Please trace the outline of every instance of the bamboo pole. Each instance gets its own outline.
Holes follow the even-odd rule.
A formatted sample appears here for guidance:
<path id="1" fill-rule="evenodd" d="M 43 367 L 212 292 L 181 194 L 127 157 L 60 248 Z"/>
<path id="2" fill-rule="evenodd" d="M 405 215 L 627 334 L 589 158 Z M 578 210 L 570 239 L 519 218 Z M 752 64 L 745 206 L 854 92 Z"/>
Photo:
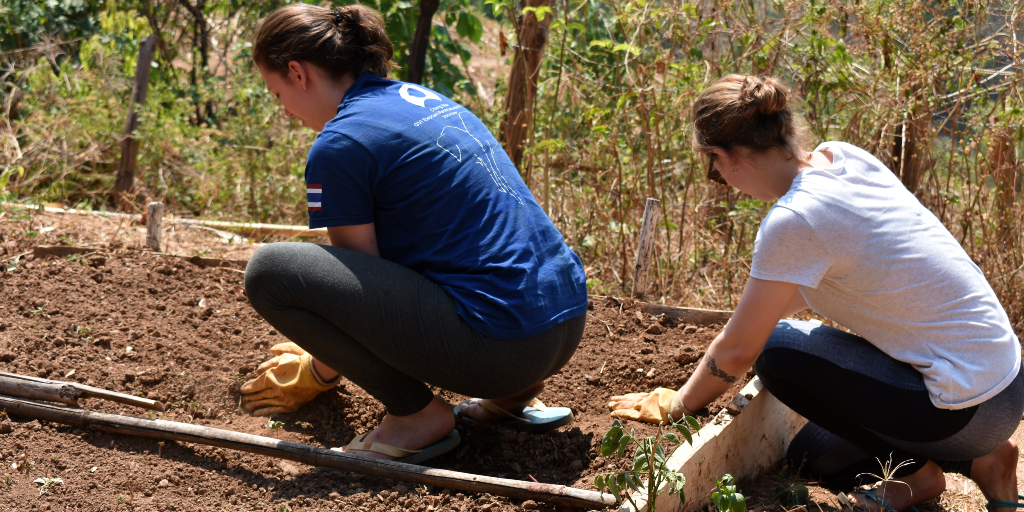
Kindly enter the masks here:
<path id="1" fill-rule="evenodd" d="M 277 235 L 295 237 L 328 237 L 327 232 L 325 228 L 311 229 L 304 226 L 240 222 L 218 221 L 172 217 L 169 222 L 179 224 L 212 227 L 252 235 Z M 6 208 L 42 210 L 48 213 L 82 215 L 92 215 L 117 218 L 125 218 L 136 221 L 141 220 L 141 215 L 135 214 L 69 209 L 27 204 L 0 202 L 0 206 Z"/>
<path id="2" fill-rule="evenodd" d="M 506 496 L 514 499 L 542 501 L 562 506 L 592 509 L 611 507 L 617 503 L 611 495 L 559 485 L 505 479 L 438 469 L 378 459 L 360 457 L 323 448 L 221 429 L 184 423 L 104 413 L 0 395 L 0 408 L 5 408 L 9 414 L 82 427 L 89 427 L 112 433 L 214 446 L 285 459 L 310 465 L 336 469 L 419 484 L 450 488 L 455 490 Z"/>

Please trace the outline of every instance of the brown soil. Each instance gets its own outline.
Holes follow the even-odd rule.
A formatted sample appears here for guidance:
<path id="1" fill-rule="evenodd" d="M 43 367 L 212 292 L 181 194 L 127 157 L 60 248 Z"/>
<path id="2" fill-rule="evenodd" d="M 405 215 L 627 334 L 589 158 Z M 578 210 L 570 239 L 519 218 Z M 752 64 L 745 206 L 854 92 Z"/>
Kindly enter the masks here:
<path id="1" fill-rule="evenodd" d="M 269 354 L 267 347 L 284 340 L 248 306 L 239 268 L 197 266 L 185 260 L 142 250 L 143 228 L 101 219 L 13 214 L 0 220 L 0 262 L 6 270 L 0 276 L 0 371 L 73 381 L 155 399 L 170 406 L 164 418 L 327 447 L 348 443 L 353 435 L 371 430 L 385 413 L 381 405 L 348 381 L 315 399 L 296 413 L 274 417 L 284 428 L 269 429 L 267 418 L 255 418 L 239 408 L 238 387 Z M 13 429 L 0 435 L 0 461 L 5 485 L 0 486 L 0 509 L 111 510 L 123 504 L 134 510 L 517 510 L 538 507 L 535 503 L 421 487 L 390 480 L 324 471 L 304 465 L 213 447 L 108 434 L 16 417 L 4 422 Z M 599 441 L 612 423 L 606 407 L 609 396 L 661 387 L 679 388 L 685 381 L 719 327 L 688 326 L 642 313 L 638 305 L 603 299 L 592 302 L 584 339 L 571 362 L 550 380 L 541 398 L 546 404 L 571 407 L 578 418 L 568 427 L 544 434 L 515 433 L 461 418 L 457 424 L 464 440 L 460 448 L 429 462 L 430 466 L 499 477 L 555 483 L 591 489 L 594 474 L 624 467 L 628 461 L 599 457 Z M 205 230 L 179 230 L 178 252 L 245 260 L 252 244 L 227 244 Z M 63 244 L 98 247 L 97 254 L 69 259 L 11 260 L 38 245 Z M 82 405 L 100 411 L 146 417 L 146 411 L 90 398 Z M 654 434 L 656 427 L 627 421 L 641 436 Z M 61 478 L 41 495 L 36 478 Z M 440 395 L 453 405 L 466 398 L 443 391 Z M 717 412 L 728 401 L 724 397 L 709 408 Z M 708 408 L 699 417 L 708 420 Z"/>

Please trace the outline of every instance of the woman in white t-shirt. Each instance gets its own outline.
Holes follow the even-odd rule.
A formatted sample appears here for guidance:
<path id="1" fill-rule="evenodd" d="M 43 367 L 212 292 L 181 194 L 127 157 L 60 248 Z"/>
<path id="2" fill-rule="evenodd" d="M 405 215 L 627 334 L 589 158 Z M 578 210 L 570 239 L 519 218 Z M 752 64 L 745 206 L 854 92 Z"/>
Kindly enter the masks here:
<path id="1" fill-rule="evenodd" d="M 730 75 L 710 86 L 694 104 L 694 149 L 709 163 L 708 177 L 764 201 L 777 201 L 762 222 L 755 243 L 750 278 L 731 321 L 712 343 L 691 379 L 673 397 L 636 394 L 613 398 L 614 415 L 626 417 L 680 417 L 704 407 L 734 384 L 752 365 L 766 387 L 783 402 L 810 421 L 791 443 L 789 461 L 814 477 L 839 487 L 855 487 L 864 473 L 879 473 L 878 460 L 913 461 L 899 468 L 893 478 L 903 482 L 852 496 L 850 500 L 868 510 L 903 510 L 941 494 L 945 486 L 943 472 L 958 472 L 973 479 L 990 502 L 988 508 L 1009 511 L 1017 505 L 1016 468 L 1018 448 L 1010 439 L 1024 411 L 1024 380 L 1020 372 L 1021 348 L 1005 312 L 982 273 L 939 220 L 917 200 L 885 166 L 865 150 L 840 142 L 825 142 L 809 153 L 801 148 L 802 133 L 787 105 L 788 90 L 773 78 Z M 781 319 L 808 308 L 856 332 L 851 334 L 815 323 Z M 654 414 L 642 409 L 660 407 Z"/>

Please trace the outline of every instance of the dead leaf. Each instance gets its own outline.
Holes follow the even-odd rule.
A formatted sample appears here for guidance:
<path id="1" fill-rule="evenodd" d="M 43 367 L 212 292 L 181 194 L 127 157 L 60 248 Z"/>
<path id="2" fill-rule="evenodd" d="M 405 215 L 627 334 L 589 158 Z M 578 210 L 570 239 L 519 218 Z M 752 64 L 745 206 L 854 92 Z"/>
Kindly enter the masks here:
<path id="1" fill-rule="evenodd" d="M 499 32 L 499 48 L 501 56 L 505 56 L 508 46 L 508 41 L 506 37 L 503 32 Z"/>

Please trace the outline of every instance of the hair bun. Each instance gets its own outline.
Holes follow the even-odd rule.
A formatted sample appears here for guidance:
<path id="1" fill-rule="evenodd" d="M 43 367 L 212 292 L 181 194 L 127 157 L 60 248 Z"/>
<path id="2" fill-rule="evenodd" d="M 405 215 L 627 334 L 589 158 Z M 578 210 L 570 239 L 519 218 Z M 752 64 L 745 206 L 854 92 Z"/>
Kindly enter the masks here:
<path id="1" fill-rule="evenodd" d="M 738 99 L 747 106 L 746 111 L 748 116 L 757 114 L 764 115 L 774 115 L 787 109 L 787 90 L 777 79 L 763 76 L 757 77 L 745 77 Z"/>

